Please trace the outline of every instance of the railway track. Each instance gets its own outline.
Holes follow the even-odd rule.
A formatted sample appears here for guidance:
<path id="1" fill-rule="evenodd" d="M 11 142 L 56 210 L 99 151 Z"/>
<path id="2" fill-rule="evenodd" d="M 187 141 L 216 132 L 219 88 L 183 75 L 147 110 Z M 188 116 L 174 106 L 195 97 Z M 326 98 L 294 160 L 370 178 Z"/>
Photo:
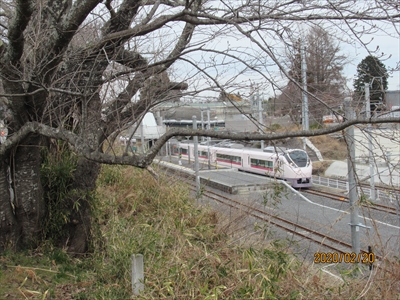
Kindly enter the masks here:
<path id="1" fill-rule="evenodd" d="M 275 215 L 264 210 L 243 203 L 224 196 L 218 193 L 205 189 L 202 195 L 212 200 L 232 208 L 244 211 L 250 216 L 262 221 L 267 222 L 294 235 L 316 243 L 316 244 L 325 248 L 332 252 L 345 255 L 352 252 L 352 245 L 319 232 L 312 229 Z M 195 184 L 185 179 L 191 190 L 195 193 L 196 191 Z M 360 250 L 361 253 L 369 253 L 365 250 Z M 374 258 L 378 260 L 378 257 Z"/>
<path id="2" fill-rule="evenodd" d="M 349 198 L 345 196 L 333 193 L 322 191 L 311 189 L 309 189 L 301 192 L 319 196 L 320 196 L 331 199 L 337 201 L 345 202 L 349 203 Z M 373 209 L 379 211 L 395 215 L 399 215 L 399 211 L 397 211 L 395 207 L 388 206 L 377 203 L 373 203 L 369 202 L 364 204 L 362 204 L 362 206 Z"/>
<path id="3" fill-rule="evenodd" d="M 393 187 L 389 186 L 384 187 L 379 185 L 377 185 L 376 184 L 375 189 L 380 189 L 378 190 L 393 192 L 400 193 L 400 188 Z M 360 183 L 360 186 L 365 188 L 369 188 L 371 187 L 370 184 L 364 183 Z"/>
<path id="4" fill-rule="evenodd" d="M 205 187 L 202 193 L 202 196 L 229 207 L 240 210 L 248 214 L 247 215 L 262 221 L 273 225 L 293 235 L 312 242 L 320 247 L 319 251 L 329 251 L 338 255 L 342 255 L 346 256 L 352 254 L 352 245 L 343 241 L 324 234 L 317 231 L 281 217 L 273 214 L 263 209 L 258 208 L 253 205 L 248 205 L 225 196 L 208 189 Z M 175 174 L 181 178 L 181 180 L 189 185 L 190 190 L 194 193 L 196 193 L 195 183 L 189 178 L 179 173 Z M 369 251 L 363 249 L 359 250 L 361 254 L 369 254 Z M 383 259 L 379 256 L 375 255 L 374 257 L 375 261 Z"/>

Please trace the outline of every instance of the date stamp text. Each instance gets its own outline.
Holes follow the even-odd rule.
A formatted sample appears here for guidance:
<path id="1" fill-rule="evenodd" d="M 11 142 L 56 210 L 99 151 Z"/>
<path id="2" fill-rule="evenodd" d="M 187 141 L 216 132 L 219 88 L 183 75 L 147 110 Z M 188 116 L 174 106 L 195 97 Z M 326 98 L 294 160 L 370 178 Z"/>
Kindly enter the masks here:
<path id="1" fill-rule="evenodd" d="M 314 263 L 318 264 L 321 263 L 360 263 L 371 264 L 375 262 L 375 257 L 374 253 L 359 253 L 357 254 L 353 252 L 351 253 L 328 252 L 327 252 L 316 252 L 314 255 Z"/>

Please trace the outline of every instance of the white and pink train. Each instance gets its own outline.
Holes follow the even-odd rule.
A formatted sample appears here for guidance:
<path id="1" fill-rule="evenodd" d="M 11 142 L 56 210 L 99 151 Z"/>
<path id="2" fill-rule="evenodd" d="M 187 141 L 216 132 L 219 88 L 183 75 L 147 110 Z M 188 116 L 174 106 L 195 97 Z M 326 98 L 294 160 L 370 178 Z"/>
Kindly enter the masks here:
<path id="1" fill-rule="evenodd" d="M 235 168 L 242 171 L 260 174 L 284 180 L 291 184 L 295 188 L 307 188 L 312 186 L 312 163 L 305 151 L 300 149 L 288 149 L 277 151 L 272 147 L 264 148 L 264 152 L 260 150 L 247 148 L 237 149 L 202 145 L 198 144 L 198 156 L 200 161 L 208 161 L 208 154 L 210 157 L 210 163 L 214 166 L 220 165 Z M 194 160 L 194 145 L 189 143 L 175 143 L 172 150 L 174 155 L 189 156 Z"/>

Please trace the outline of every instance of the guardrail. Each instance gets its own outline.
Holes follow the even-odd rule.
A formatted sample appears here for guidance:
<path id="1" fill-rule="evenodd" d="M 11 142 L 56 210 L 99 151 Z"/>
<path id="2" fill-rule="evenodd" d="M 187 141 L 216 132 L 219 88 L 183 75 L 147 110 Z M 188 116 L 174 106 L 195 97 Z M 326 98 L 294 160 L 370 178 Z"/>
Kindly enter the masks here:
<path id="1" fill-rule="evenodd" d="M 348 181 L 323 177 L 319 176 L 312 176 L 313 184 L 318 185 L 324 186 L 336 189 L 343 190 L 347 192 L 349 191 L 349 186 Z M 399 203 L 400 199 L 400 192 L 381 188 L 376 188 L 376 200 L 395 202 Z M 362 195 L 362 194 L 371 196 L 371 189 L 367 187 L 359 187 L 358 185 L 357 189 L 358 195 Z"/>

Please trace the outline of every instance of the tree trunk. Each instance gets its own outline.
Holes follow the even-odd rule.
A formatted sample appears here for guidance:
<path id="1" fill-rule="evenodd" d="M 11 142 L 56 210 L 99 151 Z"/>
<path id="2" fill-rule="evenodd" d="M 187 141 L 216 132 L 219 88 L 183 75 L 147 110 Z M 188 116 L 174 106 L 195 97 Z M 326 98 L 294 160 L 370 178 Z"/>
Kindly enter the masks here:
<path id="1" fill-rule="evenodd" d="M 40 176 L 41 161 L 40 148 L 40 137 L 33 135 L 28 138 L 20 145 L 16 147 L 10 156 L 0 158 L 0 217 L 0 251 L 10 246 L 16 249 L 34 246 L 38 242 L 41 232 L 43 216 L 45 215 L 45 205 L 43 199 L 43 194 Z"/>
<path id="2" fill-rule="evenodd" d="M 12 155 L 0 157 L 0 253 L 8 248 L 16 250 L 35 247 L 42 240 L 45 223 L 43 220 L 49 220 L 53 223 L 60 220 L 52 220 L 50 215 L 46 215 L 48 203 L 44 199 L 40 172 L 42 160 L 39 144 L 39 137 L 33 136 L 22 146 L 18 146 Z M 59 247 L 66 247 L 68 252 L 75 254 L 81 254 L 87 252 L 90 239 L 91 225 L 91 193 L 95 188 L 96 182 L 100 169 L 100 164 L 80 158 L 73 175 L 74 181 L 70 188 L 72 192 L 65 201 L 66 214 L 68 221 L 61 229 L 66 233 L 61 240 L 57 240 Z M 48 226 L 55 226 L 51 222 Z"/>
<path id="3" fill-rule="evenodd" d="M 100 165 L 95 162 L 80 158 L 78 162 L 76 170 L 74 173 L 74 183 L 73 188 L 76 192 L 72 198 L 71 204 L 75 206 L 71 208 L 70 222 L 66 225 L 66 229 L 68 232 L 68 239 L 66 242 L 68 252 L 72 254 L 83 254 L 88 250 L 88 246 L 91 236 L 91 224 L 92 220 L 91 215 L 91 192 L 96 188 L 96 182 L 100 169 Z"/>
<path id="4" fill-rule="evenodd" d="M 4 157 L 1 157 L 0 166 L 0 253 L 8 246 L 12 245 L 16 243 L 20 234 L 20 227 L 18 223 L 15 215 L 13 212 L 10 196 L 8 178 L 7 174 L 7 170 L 9 165 Z"/>

